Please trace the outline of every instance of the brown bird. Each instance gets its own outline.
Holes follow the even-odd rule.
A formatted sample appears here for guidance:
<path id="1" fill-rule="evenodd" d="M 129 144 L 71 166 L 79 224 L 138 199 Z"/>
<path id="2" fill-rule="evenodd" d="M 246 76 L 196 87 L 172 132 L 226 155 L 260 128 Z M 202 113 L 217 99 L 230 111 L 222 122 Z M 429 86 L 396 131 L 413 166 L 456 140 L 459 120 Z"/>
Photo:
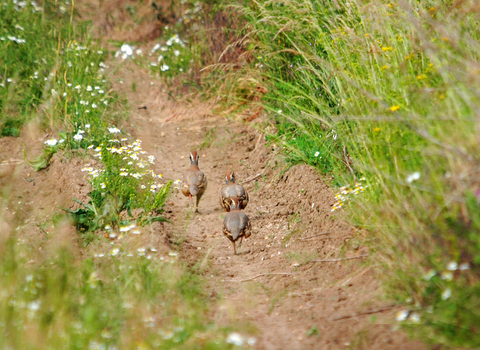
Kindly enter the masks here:
<path id="1" fill-rule="evenodd" d="M 237 254 L 236 250 L 236 246 L 235 242 L 240 238 L 240 248 L 244 237 L 246 238 L 250 237 L 251 233 L 251 225 L 248 216 L 244 212 L 240 210 L 240 203 L 238 197 L 231 197 L 230 200 L 230 211 L 226 215 L 224 219 L 223 232 L 232 243 L 234 248 L 234 254 Z"/>
<path id="2" fill-rule="evenodd" d="M 233 171 L 227 171 L 225 179 L 226 186 L 221 189 L 220 199 L 220 203 L 223 208 L 228 212 L 230 211 L 230 206 L 231 202 L 230 198 L 237 197 L 239 201 L 239 209 L 245 209 L 249 201 L 249 197 L 247 191 L 240 185 L 235 183 L 235 175 Z"/>
<path id="3" fill-rule="evenodd" d="M 198 205 L 207 187 L 207 179 L 203 172 L 199 169 L 198 164 L 199 157 L 196 151 L 193 151 L 190 153 L 191 167 L 184 172 L 182 180 L 182 185 L 181 189 L 183 194 L 189 197 L 191 202 L 193 202 L 193 197 L 196 197 L 194 208 L 195 208 L 195 212 L 198 212 Z"/>

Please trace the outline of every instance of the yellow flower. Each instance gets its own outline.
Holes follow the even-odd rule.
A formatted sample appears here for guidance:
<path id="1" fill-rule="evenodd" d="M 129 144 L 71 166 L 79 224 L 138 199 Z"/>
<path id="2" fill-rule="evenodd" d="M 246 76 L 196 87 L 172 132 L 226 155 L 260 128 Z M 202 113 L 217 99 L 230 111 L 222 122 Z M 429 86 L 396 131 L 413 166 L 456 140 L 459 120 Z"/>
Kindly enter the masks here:
<path id="1" fill-rule="evenodd" d="M 421 74 L 417 76 L 417 80 L 427 79 L 427 75 L 423 74 Z"/>
<path id="2" fill-rule="evenodd" d="M 397 106 L 393 106 L 389 108 L 392 112 L 394 112 L 400 109 L 400 106 L 396 105 Z"/>
<path id="3" fill-rule="evenodd" d="M 383 70 L 388 69 L 391 67 L 387 65 L 385 65 L 380 68 Z"/>
<path id="4" fill-rule="evenodd" d="M 382 50 L 385 51 L 391 51 L 392 49 L 392 47 L 382 47 Z"/>
<path id="5" fill-rule="evenodd" d="M 375 127 L 373 131 L 376 132 L 378 132 L 382 129 L 378 127 L 376 127 L 376 129 Z"/>

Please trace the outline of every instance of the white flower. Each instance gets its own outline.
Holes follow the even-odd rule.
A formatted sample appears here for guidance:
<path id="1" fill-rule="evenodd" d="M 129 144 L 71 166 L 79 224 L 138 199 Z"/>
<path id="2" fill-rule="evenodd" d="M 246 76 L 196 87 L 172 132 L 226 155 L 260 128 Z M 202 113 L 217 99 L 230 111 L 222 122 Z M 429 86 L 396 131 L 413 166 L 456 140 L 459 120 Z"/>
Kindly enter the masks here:
<path id="1" fill-rule="evenodd" d="M 230 333 L 227 338 L 226 341 L 228 344 L 233 344 L 237 346 L 242 346 L 244 343 L 245 339 L 243 336 L 236 332 L 232 332 L 234 333 Z"/>
<path id="2" fill-rule="evenodd" d="M 101 183 L 101 188 L 103 188 L 101 189 L 106 188 L 106 184 L 105 183 Z"/>
<path id="3" fill-rule="evenodd" d="M 277 113 L 281 114 L 283 112 L 280 108 L 277 112 Z"/>
<path id="4" fill-rule="evenodd" d="M 459 270 L 463 270 L 461 271 L 467 270 L 471 267 L 470 266 L 468 262 L 464 263 L 463 263 L 459 266 Z"/>
<path id="5" fill-rule="evenodd" d="M 73 136 L 74 140 L 79 141 L 80 141 L 84 138 L 83 137 L 81 134 L 77 134 Z"/>
<path id="6" fill-rule="evenodd" d="M 396 317 L 395 317 L 398 322 L 405 321 L 407 319 L 409 312 L 408 310 L 399 310 L 401 311 L 397 312 Z"/>
<path id="7" fill-rule="evenodd" d="M 87 129 L 88 129 L 92 126 L 90 124 L 86 124 L 85 127 Z"/>
<path id="8" fill-rule="evenodd" d="M 421 172 L 415 172 L 413 173 L 409 175 L 408 175 L 406 179 L 407 183 L 412 183 L 412 182 L 417 180 L 420 179 L 421 174 L 419 173 Z"/>
<path id="9" fill-rule="evenodd" d="M 445 280 L 450 281 L 453 279 L 453 273 L 449 271 L 443 271 L 441 275 L 441 279 Z"/>
<path id="10" fill-rule="evenodd" d="M 451 261 L 447 266 L 447 270 L 452 271 L 454 271 L 458 269 L 458 265 L 455 261 Z"/>
<path id="11" fill-rule="evenodd" d="M 432 269 L 431 269 L 426 273 L 428 274 L 424 275 L 424 279 L 428 281 L 429 280 L 434 276 L 436 275 L 436 272 Z"/>
<path id="12" fill-rule="evenodd" d="M 94 109 L 98 107 L 97 106 L 94 102 L 92 105 L 92 109 L 93 107 Z"/>
<path id="13" fill-rule="evenodd" d="M 446 299 L 450 298 L 451 294 L 451 290 L 452 289 L 448 288 L 445 290 L 444 291 L 441 296 L 442 300 L 446 300 Z"/>
<path id="14" fill-rule="evenodd" d="M 159 49 L 161 48 L 161 44 L 157 43 L 152 49 L 151 52 L 153 53 Z"/>
<path id="15" fill-rule="evenodd" d="M 178 50 L 174 50 L 174 55 L 178 57 L 180 55 L 180 51 Z"/>
<path id="16" fill-rule="evenodd" d="M 54 138 L 50 139 L 44 142 L 46 145 L 51 146 L 55 146 L 58 142 L 58 140 L 56 139 L 52 139 Z"/>
<path id="17" fill-rule="evenodd" d="M 121 133 L 121 132 L 118 128 L 114 127 L 110 128 L 108 128 L 109 132 L 112 133 Z"/>
<path id="18" fill-rule="evenodd" d="M 121 226 L 119 230 L 121 232 L 128 232 L 131 228 L 130 224 L 129 226 Z"/>
<path id="19" fill-rule="evenodd" d="M 318 157 L 320 153 L 320 152 L 317 151 L 315 154 L 315 157 Z"/>
<path id="20" fill-rule="evenodd" d="M 170 68 L 168 65 L 164 64 L 160 67 L 161 72 L 162 71 L 168 71 Z"/>
<path id="21" fill-rule="evenodd" d="M 115 248 L 113 248 L 110 252 L 109 254 L 112 256 L 113 256 L 117 255 L 120 251 L 121 250 L 117 247 Z"/>
<path id="22" fill-rule="evenodd" d="M 415 312 L 410 315 L 409 320 L 414 323 L 419 323 L 420 321 L 420 315 L 417 313 Z"/>
<path id="23" fill-rule="evenodd" d="M 93 90 L 91 86 L 87 86 L 86 90 L 88 91 L 92 91 Z"/>
<path id="24" fill-rule="evenodd" d="M 133 54 L 133 47 L 127 44 L 123 44 L 120 50 L 122 52 L 129 56 L 132 56 Z"/>
<path id="25" fill-rule="evenodd" d="M 135 52 L 137 55 L 142 56 L 143 52 L 141 49 L 137 49 Z"/>
<path id="26" fill-rule="evenodd" d="M 157 62 L 161 62 L 164 58 L 164 56 L 162 55 L 160 55 L 157 60 L 159 61 Z"/>

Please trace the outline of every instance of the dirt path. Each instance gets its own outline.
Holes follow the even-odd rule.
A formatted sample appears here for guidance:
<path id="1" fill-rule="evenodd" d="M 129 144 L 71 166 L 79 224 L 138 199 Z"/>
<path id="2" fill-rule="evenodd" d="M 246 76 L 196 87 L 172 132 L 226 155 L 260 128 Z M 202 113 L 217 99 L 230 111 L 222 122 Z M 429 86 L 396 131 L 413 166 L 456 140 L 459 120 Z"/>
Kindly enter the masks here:
<path id="1" fill-rule="evenodd" d="M 208 188 L 200 204 L 200 213 L 194 214 L 188 206 L 188 200 L 180 193 L 173 196 L 167 207 L 167 214 L 174 223 L 165 225 L 165 243 L 180 250 L 181 256 L 193 268 L 197 269 L 209 282 L 212 298 L 221 297 L 219 305 L 212 318 L 219 324 L 227 320 L 237 319 L 241 325 L 238 331 L 243 334 L 254 334 L 258 339 L 255 349 L 346 349 L 350 348 L 379 349 L 423 349 L 423 345 L 408 340 L 404 334 L 395 331 L 394 308 L 385 311 L 369 313 L 390 306 L 386 301 L 380 299 L 379 287 L 373 268 L 362 264 L 363 258 L 355 258 L 369 253 L 349 225 L 331 213 L 334 196 L 314 171 L 306 166 L 296 166 L 278 178 L 280 167 L 268 166 L 277 163 L 272 157 L 273 150 L 265 147 L 264 137 L 253 128 L 238 122 L 211 115 L 208 107 L 199 103 L 197 108 L 168 101 L 159 82 L 131 62 L 117 72 L 115 88 L 128 97 L 132 110 L 126 129 L 143 141 L 144 148 L 157 157 L 157 170 L 167 178 L 180 179 L 183 171 L 189 167 L 189 152 L 200 147 L 208 130 L 216 128 L 216 138 L 211 146 L 200 151 L 200 167 L 209 179 Z M 221 232 L 223 213 L 218 202 L 218 194 L 223 182 L 225 170 L 234 170 L 240 183 L 259 174 L 263 175 L 244 185 L 250 194 L 250 202 L 246 210 L 253 223 L 253 235 L 243 245 L 241 254 L 234 257 L 230 243 Z M 338 262 L 307 262 L 313 259 L 339 258 L 341 253 L 355 259 Z M 130 88 L 134 81 L 137 87 L 134 93 Z M 145 105 L 147 109 L 136 109 Z"/>

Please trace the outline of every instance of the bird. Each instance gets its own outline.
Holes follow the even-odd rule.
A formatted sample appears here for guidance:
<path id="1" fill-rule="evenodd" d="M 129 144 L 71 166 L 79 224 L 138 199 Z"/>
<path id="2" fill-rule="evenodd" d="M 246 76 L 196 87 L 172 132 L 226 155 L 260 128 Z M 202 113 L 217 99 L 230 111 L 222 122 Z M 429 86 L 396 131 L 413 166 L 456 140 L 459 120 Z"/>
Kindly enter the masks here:
<path id="1" fill-rule="evenodd" d="M 227 213 L 230 211 L 230 205 L 231 203 L 230 198 L 237 197 L 239 201 L 239 205 L 240 205 L 239 209 L 245 209 L 249 201 L 249 197 L 247 191 L 240 185 L 235 183 L 235 173 L 232 171 L 226 171 L 225 181 L 226 185 L 221 189 L 220 198 L 220 203 Z"/>
<path id="2" fill-rule="evenodd" d="M 244 237 L 245 238 L 250 237 L 251 233 L 251 225 L 248 217 L 240 208 L 240 200 L 236 197 L 232 197 L 230 200 L 230 211 L 226 215 L 224 219 L 223 228 L 223 232 L 226 237 L 232 242 L 234 250 L 234 254 L 237 255 L 236 246 L 236 242 L 240 237 L 240 248 Z"/>
<path id="3" fill-rule="evenodd" d="M 183 174 L 181 190 L 184 195 L 189 197 L 191 202 L 193 201 L 193 197 L 197 197 L 196 198 L 194 205 L 195 212 L 198 212 L 198 207 L 200 200 L 204 193 L 207 187 L 207 178 L 203 172 L 199 169 L 198 164 L 199 157 L 196 151 L 192 151 L 190 154 L 191 167 L 184 172 Z"/>

